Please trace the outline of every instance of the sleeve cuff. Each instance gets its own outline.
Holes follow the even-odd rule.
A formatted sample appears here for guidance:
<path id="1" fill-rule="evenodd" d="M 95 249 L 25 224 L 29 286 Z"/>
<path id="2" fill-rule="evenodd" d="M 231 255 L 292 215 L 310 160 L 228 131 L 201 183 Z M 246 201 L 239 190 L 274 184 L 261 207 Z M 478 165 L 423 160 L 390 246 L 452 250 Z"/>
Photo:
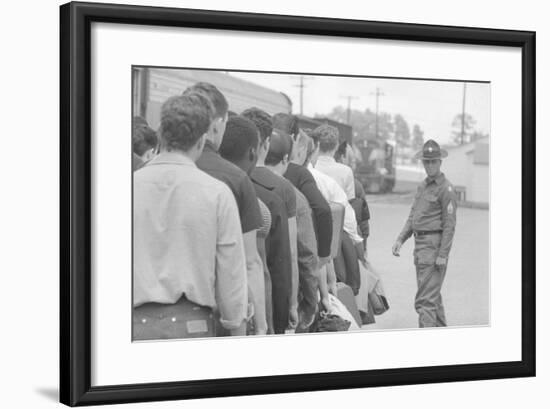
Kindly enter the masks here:
<path id="1" fill-rule="evenodd" d="M 220 322 L 223 327 L 228 330 L 231 330 L 239 328 L 245 320 L 245 316 L 243 315 L 242 319 L 238 320 L 224 320 L 220 318 Z"/>

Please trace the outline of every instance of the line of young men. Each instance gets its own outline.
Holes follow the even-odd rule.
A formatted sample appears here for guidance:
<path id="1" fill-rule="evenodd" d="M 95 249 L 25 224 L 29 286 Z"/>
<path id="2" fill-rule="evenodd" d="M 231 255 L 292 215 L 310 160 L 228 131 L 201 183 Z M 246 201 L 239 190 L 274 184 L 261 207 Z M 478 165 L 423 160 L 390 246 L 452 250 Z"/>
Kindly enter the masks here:
<path id="1" fill-rule="evenodd" d="M 197 83 L 178 96 L 171 97 L 162 105 L 158 154 L 151 159 L 145 142 L 151 134 L 140 120 L 134 123 L 134 158 L 139 168 L 134 174 L 134 241 L 133 336 L 134 340 L 232 335 L 283 333 L 289 329 L 306 332 L 321 308 L 330 309 L 328 292 L 336 293 L 335 280 L 348 282 L 356 295 L 361 282 L 357 261 L 363 239 L 358 232 L 356 214 L 350 204 L 356 197 L 353 174 L 350 168 L 333 160 L 339 139 L 337 128 L 323 125 L 307 134 L 299 129 L 296 118 L 287 114 L 270 115 L 258 108 L 250 108 L 238 115 L 229 112 L 227 100 L 216 87 L 207 83 Z M 334 262 L 330 259 L 333 225 L 330 202 L 345 208 L 342 245 Z"/>

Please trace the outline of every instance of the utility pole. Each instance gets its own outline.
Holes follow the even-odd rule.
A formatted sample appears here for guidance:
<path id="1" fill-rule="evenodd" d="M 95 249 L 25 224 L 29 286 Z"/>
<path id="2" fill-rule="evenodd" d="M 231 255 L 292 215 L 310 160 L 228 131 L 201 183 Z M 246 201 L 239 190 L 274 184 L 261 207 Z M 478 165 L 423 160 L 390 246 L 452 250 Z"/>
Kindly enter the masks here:
<path id="1" fill-rule="evenodd" d="M 350 121 L 351 117 L 351 100 L 353 99 L 357 99 L 360 97 L 349 95 L 345 96 L 341 96 L 341 98 L 346 98 L 347 100 L 347 124 L 350 125 L 351 125 Z"/>
<path id="2" fill-rule="evenodd" d="M 294 86 L 298 86 L 296 87 L 300 88 L 300 115 L 303 115 L 303 91 L 306 86 L 304 83 L 304 79 L 310 79 L 313 77 L 306 77 L 302 75 L 302 76 L 299 77 L 300 83 Z"/>
<path id="3" fill-rule="evenodd" d="M 385 94 L 381 92 L 379 88 L 377 86 L 375 94 L 374 92 L 369 95 L 375 95 L 376 99 L 376 107 L 375 134 L 376 139 L 378 139 L 379 123 L 378 119 L 379 115 L 379 98 L 380 96 L 384 96 Z"/>
<path id="4" fill-rule="evenodd" d="M 460 144 L 462 145 L 464 144 L 465 134 L 465 113 L 466 93 L 466 89 L 467 85 L 466 81 L 463 85 L 463 91 L 462 110 L 462 116 L 461 133 Z"/>

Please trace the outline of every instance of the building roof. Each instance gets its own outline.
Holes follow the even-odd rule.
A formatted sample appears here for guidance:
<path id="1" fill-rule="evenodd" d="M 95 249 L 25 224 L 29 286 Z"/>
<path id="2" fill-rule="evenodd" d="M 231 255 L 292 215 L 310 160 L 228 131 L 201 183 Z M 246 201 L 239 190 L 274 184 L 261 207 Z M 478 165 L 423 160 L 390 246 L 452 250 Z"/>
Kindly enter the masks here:
<path id="1" fill-rule="evenodd" d="M 454 145 L 450 146 L 448 145 L 444 148 L 449 151 L 449 155 L 454 154 L 458 154 L 473 155 L 473 164 L 484 165 L 489 165 L 490 148 L 489 147 L 489 138 L 487 137 L 466 144 L 460 145 Z"/>

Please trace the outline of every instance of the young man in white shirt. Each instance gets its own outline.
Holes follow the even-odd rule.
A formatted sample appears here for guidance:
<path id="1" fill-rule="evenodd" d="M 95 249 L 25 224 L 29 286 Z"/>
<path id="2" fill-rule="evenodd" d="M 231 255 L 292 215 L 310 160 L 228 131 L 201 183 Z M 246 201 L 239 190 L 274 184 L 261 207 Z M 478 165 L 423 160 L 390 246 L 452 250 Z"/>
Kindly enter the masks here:
<path id="1" fill-rule="evenodd" d="M 216 325 L 208 318 L 216 314 L 222 327 L 233 335 L 245 335 L 247 310 L 247 274 L 244 248 L 237 205 L 230 189 L 222 182 L 199 170 L 195 164 L 202 152 L 213 115 L 203 96 L 196 94 L 169 98 L 161 107 L 160 154 L 134 173 L 133 233 L 133 302 L 134 308 L 133 339 L 182 338 L 212 336 Z M 192 318 L 195 310 L 207 310 L 200 319 Z"/>
<path id="2" fill-rule="evenodd" d="M 345 192 L 348 200 L 355 199 L 355 186 L 353 172 L 349 166 L 336 162 L 334 156 L 339 144 L 339 133 L 338 129 L 327 124 L 323 124 L 313 131 L 318 137 L 319 154 L 315 165 L 315 169 L 333 178 Z"/>

